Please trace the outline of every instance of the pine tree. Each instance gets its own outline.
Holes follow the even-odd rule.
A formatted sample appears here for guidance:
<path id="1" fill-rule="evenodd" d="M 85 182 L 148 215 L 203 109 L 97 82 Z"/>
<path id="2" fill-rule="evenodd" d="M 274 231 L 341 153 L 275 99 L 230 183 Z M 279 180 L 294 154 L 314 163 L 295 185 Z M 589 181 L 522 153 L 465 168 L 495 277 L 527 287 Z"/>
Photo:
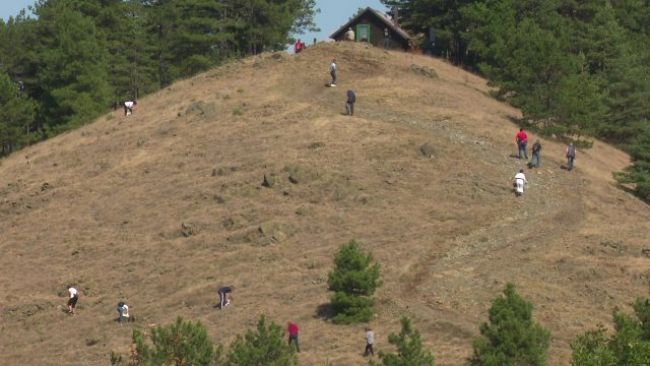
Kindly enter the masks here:
<path id="1" fill-rule="evenodd" d="M 379 279 L 380 273 L 380 267 L 378 263 L 373 263 L 372 255 L 363 253 L 358 243 L 353 240 L 341 247 L 335 258 L 335 269 L 328 274 L 328 283 L 330 291 L 334 291 L 331 301 L 332 309 L 334 313 L 333 321 L 339 323 L 348 323 L 369 321 L 372 316 L 373 295 L 377 287 L 381 284 Z"/>
<path id="2" fill-rule="evenodd" d="M 215 347 L 208 335 L 205 327 L 200 323 L 185 322 L 180 316 L 173 325 L 152 328 L 150 336 L 152 345 L 147 344 L 144 333 L 138 330 L 134 330 L 132 335 L 135 351 L 127 357 L 127 361 L 120 355 L 113 353 L 111 357 L 111 365 L 116 366 L 162 366 L 166 365 L 185 366 L 203 365 L 202 366 L 220 365 L 221 347 Z"/>
<path id="3" fill-rule="evenodd" d="M 250 330 L 243 336 L 238 336 L 236 340 L 231 344 L 225 365 L 228 366 L 256 366 L 260 365 L 271 366 L 298 366 L 298 361 L 294 349 L 287 344 L 284 338 L 284 332 L 280 326 L 272 322 L 267 325 L 266 317 L 262 315 L 259 320 L 255 331 Z"/>
<path id="4" fill-rule="evenodd" d="M 402 317 L 400 322 L 401 324 L 401 330 L 399 334 L 391 333 L 388 338 L 390 344 L 394 345 L 397 349 L 397 353 L 386 353 L 380 352 L 379 357 L 382 361 L 381 365 L 386 366 L 434 366 L 434 356 L 428 351 L 423 349 L 420 333 L 412 327 L 411 321 L 406 317 Z M 370 366 L 376 366 L 376 363 L 370 362 Z"/>
<path id="5" fill-rule="evenodd" d="M 35 103 L 26 96 L 20 89 L 17 83 L 10 79 L 8 75 L 4 73 L 0 73 L 0 156 L 7 154 L 29 143 L 35 114 Z"/>
<path id="6" fill-rule="evenodd" d="M 107 65 L 107 52 L 99 41 L 93 21 L 72 7 L 71 2 L 52 0 L 35 7 L 35 13 L 39 17 L 38 32 L 41 41 L 40 48 L 41 67 L 38 76 L 43 89 L 42 110 L 51 134 L 86 122 L 97 116 L 108 108 L 112 93 L 108 80 Z"/>
<path id="7" fill-rule="evenodd" d="M 480 327 L 481 337 L 475 340 L 473 345 L 474 353 L 467 365 L 476 366 L 513 366 L 522 365 L 539 366 L 546 365 L 546 355 L 549 345 L 550 333 L 532 320 L 532 304 L 522 298 L 516 293 L 514 285 L 508 284 L 505 289 L 503 296 L 495 299 L 489 311 L 489 323 L 485 323 Z"/>

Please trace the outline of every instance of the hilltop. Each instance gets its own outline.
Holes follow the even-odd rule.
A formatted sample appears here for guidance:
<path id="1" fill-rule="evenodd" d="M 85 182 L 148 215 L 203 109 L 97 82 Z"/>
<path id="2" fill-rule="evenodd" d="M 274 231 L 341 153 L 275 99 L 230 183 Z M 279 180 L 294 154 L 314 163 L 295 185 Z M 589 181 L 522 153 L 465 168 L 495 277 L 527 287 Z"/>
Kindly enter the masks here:
<path id="1" fill-rule="evenodd" d="M 204 322 L 214 340 L 226 344 L 253 325 L 262 312 L 281 325 L 292 319 L 301 326 L 301 365 L 363 365 L 363 326 L 334 326 L 317 314 L 329 297 L 326 280 L 337 247 L 355 238 L 381 262 L 383 285 L 377 293 L 375 328 L 378 350 L 386 349 L 388 333 L 399 329 L 399 315 L 410 315 L 440 366 L 462 364 L 492 301 L 510 281 L 535 305 L 535 318 L 553 333 L 549 365 L 569 365 L 571 339 L 600 323 L 609 324 L 614 306 L 626 307 L 636 296 L 647 296 L 650 259 L 642 254 L 650 224 L 649 207 L 615 186 L 611 173 L 627 166 L 629 156 L 599 141 L 591 149 L 578 152 L 576 172 L 562 171 L 564 145 L 543 139 L 542 168 L 528 173 L 530 188 L 520 200 L 511 193 L 511 178 L 523 163 L 512 157 L 518 110 L 492 99 L 486 81 L 439 60 L 416 55 L 383 51 L 360 44 L 319 44 L 294 57 L 280 52 L 244 59 L 177 83 L 139 101 L 135 114 L 125 119 L 120 110 L 105 115 L 92 124 L 28 148 L 0 161 L 0 268 L 1 365 L 106 365 L 111 350 L 127 352 L 132 329 L 114 324 L 116 302 L 126 299 L 142 327 L 167 324 L 179 316 Z M 77 283 L 81 295 L 77 317 L 63 313 L 67 283 Z M 222 312 L 214 308 L 218 285 L 236 285 L 233 306 Z M 326 89 L 328 60 L 338 58 L 339 87 Z M 357 91 L 356 117 L 343 116 L 346 89 Z M 419 148 L 427 142 L 434 152 L 424 157 Z M 265 175 L 274 181 L 270 189 L 261 185 Z"/>

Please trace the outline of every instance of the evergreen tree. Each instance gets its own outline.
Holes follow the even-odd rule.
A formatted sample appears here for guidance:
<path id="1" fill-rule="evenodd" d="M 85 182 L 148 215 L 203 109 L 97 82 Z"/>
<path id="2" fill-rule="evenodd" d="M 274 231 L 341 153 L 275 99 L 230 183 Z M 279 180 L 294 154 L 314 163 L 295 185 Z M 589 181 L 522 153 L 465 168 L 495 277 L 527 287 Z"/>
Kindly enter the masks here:
<path id="1" fill-rule="evenodd" d="M 390 344 L 394 345 L 397 349 L 397 353 L 386 353 L 380 352 L 379 357 L 382 361 L 381 365 L 386 366 L 434 366 L 434 357 L 428 350 L 423 350 L 420 333 L 412 327 L 410 319 L 406 317 L 401 317 L 401 330 L 399 334 L 391 333 L 388 338 Z M 377 365 L 376 363 L 370 362 L 371 366 Z"/>
<path id="2" fill-rule="evenodd" d="M 372 307 L 373 303 L 372 296 L 379 285 L 380 267 L 378 263 L 373 263 L 372 255 L 363 253 L 358 243 L 353 240 L 341 247 L 335 258 L 335 269 L 328 274 L 328 283 L 330 291 L 334 291 L 331 302 L 334 314 L 333 321 L 339 323 L 348 323 L 369 321 L 372 316 Z"/>
<path id="3" fill-rule="evenodd" d="M 31 126 L 34 120 L 35 114 L 35 103 L 31 100 L 21 91 L 19 86 L 16 82 L 12 81 L 8 75 L 4 73 L 0 73 L 0 156 L 8 154 L 24 145 L 28 143 L 30 138 Z"/>
<path id="4" fill-rule="evenodd" d="M 218 365 L 221 353 L 221 347 L 215 347 L 208 335 L 205 327 L 200 323 L 185 322 L 180 316 L 173 325 L 154 327 L 150 336 L 152 345 L 147 344 L 143 332 L 134 329 L 132 338 L 135 345 L 135 351 L 128 357 L 128 361 L 124 361 L 122 356 L 114 353 L 111 356 L 111 365 L 116 366 L 163 366 L 167 365 L 184 366 L 193 366 L 198 365 L 205 366 Z"/>
<path id="5" fill-rule="evenodd" d="M 107 51 L 98 40 L 95 26 L 91 20 L 75 9 L 69 1 L 51 0 L 37 5 L 34 12 L 39 17 L 38 32 L 41 42 L 39 51 L 41 62 L 38 77 L 43 89 L 42 110 L 50 132 L 54 134 L 59 131 L 76 126 L 94 118 L 107 109 L 110 104 L 112 92 L 108 82 L 107 65 Z"/>
<path id="6" fill-rule="evenodd" d="M 549 345 L 550 333 L 532 320 L 532 304 L 522 298 L 516 293 L 514 285 L 508 284 L 505 289 L 503 295 L 494 300 L 489 311 L 489 323 L 485 323 L 480 327 L 481 337 L 475 340 L 473 345 L 474 353 L 470 359 L 468 365 L 477 366 L 511 366 L 524 365 L 537 366 L 546 365 L 546 355 Z"/>
<path id="7" fill-rule="evenodd" d="M 630 365 L 645 365 L 650 364 L 650 300 L 637 299 L 634 305 L 635 317 L 616 311 L 614 313 L 615 334 L 608 339 L 602 327 L 594 331 L 589 331 L 582 335 L 578 336 L 572 344 L 573 353 L 572 360 L 572 366 L 607 366 Z"/>
<path id="8" fill-rule="evenodd" d="M 225 365 L 228 366 L 256 366 L 260 365 L 271 366 L 298 366 L 298 361 L 294 349 L 287 344 L 284 338 L 284 332 L 280 326 L 272 322 L 267 325 L 266 317 L 262 315 L 259 320 L 255 331 L 250 330 L 243 336 L 238 336 L 236 340 L 231 344 Z"/>

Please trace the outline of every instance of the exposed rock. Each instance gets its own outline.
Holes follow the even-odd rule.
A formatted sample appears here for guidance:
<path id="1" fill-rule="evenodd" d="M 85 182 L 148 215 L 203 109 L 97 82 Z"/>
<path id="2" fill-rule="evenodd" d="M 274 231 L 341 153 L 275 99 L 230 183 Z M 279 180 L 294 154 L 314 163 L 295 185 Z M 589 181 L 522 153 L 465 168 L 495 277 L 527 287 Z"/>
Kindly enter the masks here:
<path id="1" fill-rule="evenodd" d="M 437 79 L 438 77 L 437 73 L 432 69 L 430 67 L 417 65 L 418 64 L 413 64 L 410 66 L 410 70 L 416 74 L 419 75 L 434 79 Z"/>
<path id="2" fill-rule="evenodd" d="M 268 174 L 265 174 L 263 178 L 262 186 L 269 188 L 271 188 L 273 187 L 275 183 L 275 179 L 272 175 Z"/>
<path id="3" fill-rule="evenodd" d="M 46 191 L 52 188 L 52 187 L 48 182 L 44 182 L 41 186 L 41 188 L 40 188 L 42 192 Z"/>
<path id="4" fill-rule="evenodd" d="M 212 117 L 216 114 L 216 108 L 214 103 L 208 103 L 201 101 L 193 103 L 185 110 L 185 115 L 196 115 L 207 118 Z"/>
<path id="5" fill-rule="evenodd" d="M 433 158 L 434 153 L 434 149 L 433 148 L 429 143 L 426 143 L 421 146 L 420 147 L 420 153 L 424 156 L 428 158 Z"/>
<path id="6" fill-rule="evenodd" d="M 185 237 L 189 237 L 197 234 L 200 232 L 200 228 L 196 224 L 188 223 L 182 223 L 181 228 L 181 234 Z"/>

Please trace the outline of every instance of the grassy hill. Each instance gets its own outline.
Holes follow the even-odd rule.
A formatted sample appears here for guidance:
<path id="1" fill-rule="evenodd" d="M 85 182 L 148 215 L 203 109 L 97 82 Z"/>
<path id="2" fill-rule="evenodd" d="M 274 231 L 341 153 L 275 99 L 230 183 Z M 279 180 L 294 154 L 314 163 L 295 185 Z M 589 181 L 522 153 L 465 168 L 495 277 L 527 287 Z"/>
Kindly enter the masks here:
<path id="1" fill-rule="evenodd" d="M 375 321 L 376 350 L 387 349 L 387 333 L 399 330 L 399 315 L 410 315 L 440 365 L 462 365 L 492 301 L 510 281 L 535 305 L 535 318 L 553 332 L 550 365 L 569 365 L 569 342 L 579 333 L 610 321 L 614 306 L 626 307 L 636 296 L 648 296 L 650 260 L 642 254 L 650 227 L 649 207 L 616 187 L 611 174 L 629 164 L 627 155 L 598 141 L 591 150 L 579 151 L 574 172 L 562 171 L 564 145 L 542 140 L 542 168 L 528 173 L 530 188 L 520 200 L 513 197 L 511 178 L 524 163 L 514 158 L 517 110 L 490 98 L 486 81 L 433 58 L 384 51 L 359 44 L 320 44 L 298 55 L 268 54 L 233 63 L 179 83 L 139 101 L 135 114 L 126 118 L 117 110 L 92 124 L 21 151 L 0 161 L 0 365 L 107 365 L 110 351 L 128 352 L 132 327 L 114 324 L 116 302 L 126 300 L 142 328 L 171 323 L 177 316 L 204 322 L 214 340 L 226 344 L 253 325 L 262 312 L 281 325 L 292 319 L 301 326 L 301 365 L 363 365 L 364 326 L 334 326 L 318 315 L 329 298 L 326 281 L 337 247 L 355 238 L 381 262 L 384 285 L 378 290 Z M 233 305 L 222 312 L 214 308 L 218 285 L 236 285 Z M 64 313 L 67 283 L 76 283 L 81 293 L 77 316 Z M 338 57 L 339 87 L 325 88 L 330 57 Z M 343 116 L 346 89 L 357 91 L 357 117 Z M 419 147 L 427 142 L 434 149 L 431 157 L 422 156 Z M 265 175 L 274 181 L 270 189 L 261 185 Z"/>

